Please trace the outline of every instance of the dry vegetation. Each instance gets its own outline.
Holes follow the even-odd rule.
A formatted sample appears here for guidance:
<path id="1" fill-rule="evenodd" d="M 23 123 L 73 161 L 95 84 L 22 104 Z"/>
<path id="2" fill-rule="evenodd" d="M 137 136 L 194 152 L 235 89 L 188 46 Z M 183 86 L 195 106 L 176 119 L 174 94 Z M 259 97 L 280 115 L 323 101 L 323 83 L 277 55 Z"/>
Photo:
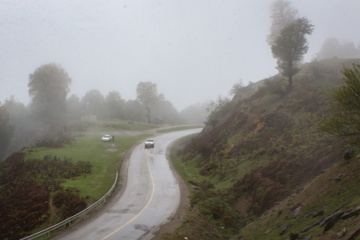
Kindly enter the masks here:
<path id="1" fill-rule="evenodd" d="M 82 175 L 91 173 L 91 164 L 83 162 L 73 163 L 72 159 L 60 159 L 55 156 L 46 156 L 42 159 L 31 159 L 25 160 L 25 155 L 22 151 L 12 155 L 0 164 L 0 204 L 1 208 L 0 225 L 0 239 L 18 239 L 27 235 L 36 227 L 40 224 L 50 219 L 50 224 L 52 224 L 57 210 L 57 221 L 69 217 L 86 208 L 86 202 L 84 198 L 80 197 L 76 189 L 63 189 L 60 184 L 66 179 Z"/>

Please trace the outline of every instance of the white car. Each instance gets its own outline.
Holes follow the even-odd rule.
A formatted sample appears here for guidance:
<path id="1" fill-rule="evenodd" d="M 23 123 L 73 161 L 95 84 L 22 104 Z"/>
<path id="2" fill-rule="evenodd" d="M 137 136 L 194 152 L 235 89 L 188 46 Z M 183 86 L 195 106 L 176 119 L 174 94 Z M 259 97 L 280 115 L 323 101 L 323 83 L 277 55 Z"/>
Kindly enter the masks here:
<path id="1" fill-rule="evenodd" d="M 105 135 L 102 137 L 102 141 L 105 142 L 113 142 L 114 140 L 114 136 L 110 135 Z"/>
<path id="2" fill-rule="evenodd" d="M 149 139 L 145 141 L 145 148 L 154 148 L 155 145 L 154 140 L 150 139 Z"/>

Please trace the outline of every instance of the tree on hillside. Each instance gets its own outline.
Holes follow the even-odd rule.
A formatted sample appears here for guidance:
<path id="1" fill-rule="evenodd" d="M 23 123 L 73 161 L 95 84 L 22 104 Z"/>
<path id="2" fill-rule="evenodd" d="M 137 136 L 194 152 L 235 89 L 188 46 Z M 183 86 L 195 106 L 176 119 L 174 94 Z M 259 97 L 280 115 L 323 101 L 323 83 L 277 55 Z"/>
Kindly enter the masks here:
<path id="1" fill-rule="evenodd" d="M 70 85 L 72 81 L 67 72 L 59 65 L 52 63 L 50 64 L 42 65 L 29 75 L 29 80 L 28 84 L 29 90 L 29 94 L 32 98 L 31 107 L 35 117 L 37 119 L 43 124 L 43 128 L 51 135 L 57 134 L 62 131 L 65 124 L 66 114 L 65 115 L 66 107 L 66 98 L 70 89 Z"/>
<path id="2" fill-rule="evenodd" d="M 331 117 L 327 119 L 322 121 L 320 128 L 325 131 L 334 135 L 346 138 L 349 145 L 353 145 L 358 146 L 360 142 L 360 64 L 353 64 L 352 68 L 345 68 L 342 70 L 343 78 L 345 85 L 337 89 L 333 89 L 331 94 L 335 101 L 330 108 Z"/>
<path id="3" fill-rule="evenodd" d="M 138 83 L 136 91 L 137 93 L 137 100 L 143 105 L 146 110 L 146 117 L 149 124 L 151 121 L 151 110 L 150 106 L 155 103 L 158 97 L 157 89 L 157 85 L 156 84 L 149 81 L 145 82 L 142 82 Z"/>
<path id="4" fill-rule="evenodd" d="M 13 135 L 13 128 L 9 123 L 9 115 L 4 106 L 3 106 L 0 101 L 0 161 L 5 157 L 7 150 Z"/>
<path id="5" fill-rule="evenodd" d="M 270 46 L 274 45 L 274 44 L 276 40 L 280 35 L 281 31 L 287 26 L 296 20 L 297 16 L 297 10 L 292 8 L 290 3 L 289 1 L 279 0 L 275 0 L 271 5 L 270 12 L 271 10 L 271 22 L 270 33 L 267 37 L 267 41 Z"/>
<path id="6" fill-rule="evenodd" d="M 218 99 L 215 101 L 211 101 L 206 110 L 209 112 L 206 123 L 211 125 L 214 126 L 218 123 L 218 121 L 226 115 L 230 110 L 232 106 L 232 104 L 231 100 L 227 97 L 218 96 Z"/>
<path id="7" fill-rule="evenodd" d="M 292 78 L 300 69 L 297 67 L 303 58 L 304 54 L 308 51 L 308 43 L 305 35 L 311 35 L 313 30 L 313 26 L 308 19 L 303 17 L 298 19 L 291 23 L 281 30 L 279 37 L 275 41 L 271 48 L 273 55 L 277 60 L 277 68 L 282 75 L 288 78 L 288 91 L 292 91 Z"/>
<path id="8" fill-rule="evenodd" d="M 345 41 L 340 42 L 338 39 L 334 38 L 329 38 L 324 41 L 320 50 L 317 54 L 317 58 L 322 59 L 338 57 L 339 58 L 359 58 L 360 56 L 360 45 L 356 48 L 353 42 Z"/>
<path id="9" fill-rule="evenodd" d="M 232 87 L 229 92 L 229 95 L 232 96 L 236 95 L 240 90 L 241 89 L 244 87 L 242 79 L 241 79 L 237 81 Z"/>

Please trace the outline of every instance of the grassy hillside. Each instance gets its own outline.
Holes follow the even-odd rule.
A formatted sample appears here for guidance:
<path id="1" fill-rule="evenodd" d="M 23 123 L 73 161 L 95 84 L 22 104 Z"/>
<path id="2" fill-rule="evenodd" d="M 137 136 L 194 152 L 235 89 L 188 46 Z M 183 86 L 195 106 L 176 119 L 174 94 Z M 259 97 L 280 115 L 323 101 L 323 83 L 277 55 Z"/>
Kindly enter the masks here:
<path id="1" fill-rule="evenodd" d="M 221 118 L 217 113 L 216 118 L 211 119 L 211 114 L 203 132 L 189 143 L 181 152 L 180 157 L 183 171 L 188 171 L 193 177 L 189 182 L 193 190 L 192 199 L 192 207 L 189 212 L 188 221 L 197 217 L 207 219 L 216 226 L 225 229 L 221 234 L 210 233 L 206 236 L 196 236 L 211 239 L 228 239 L 240 224 L 244 225 L 256 219 L 278 202 L 300 189 L 322 172 L 340 161 L 346 149 L 341 139 L 335 138 L 322 132 L 318 128 L 320 120 L 326 117 L 328 113 L 327 109 L 332 100 L 329 94 L 330 89 L 343 85 L 340 71 L 345 66 L 350 67 L 353 60 L 345 60 L 332 59 L 305 64 L 302 69 L 294 78 L 294 87 L 292 92 L 286 93 L 286 80 L 276 76 L 270 79 L 264 80 L 256 92 L 249 97 L 243 98 L 238 94 L 245 94 L 240 91 L 225 112 L 221 112 Z M 223 216 L 226 209 L 234 210 L 240 215 L 236 217 L 230 214 L 226 221 Z M 191 226 L 184 227 L 178 233 L 180 237 L 182 230 L 194 234 L 199 231 L 191 231 Z M 211 206 L 209 212 L 201 212 L 202 205 Z M 226 226 L 226 222 L 232 222 Z"/>

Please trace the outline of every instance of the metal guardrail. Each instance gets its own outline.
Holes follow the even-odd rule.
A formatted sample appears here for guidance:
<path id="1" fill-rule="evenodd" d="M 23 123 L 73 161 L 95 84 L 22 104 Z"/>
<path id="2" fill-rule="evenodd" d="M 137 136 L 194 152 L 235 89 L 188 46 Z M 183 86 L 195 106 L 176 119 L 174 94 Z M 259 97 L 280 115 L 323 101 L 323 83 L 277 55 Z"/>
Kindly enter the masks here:
<path id="1" fill-rule="evenodd" d="M 110 189 L 103 197 L 87 208 L 80 212 L 48 228 L 31 235 L 21 239 L 22 240 L 27 240 L 34 239 L 43 235 L 48 234 L 49 239 L 50 237 L 50 233 L 55 230 L 65 225 L 70 224 L 74 220 L 79 218 L 83 216 L 85 220 L 87 214 L 93 209 L 99 205 L 105 202 L 107 197 L 111 194 L 115 187 L 118 179 L 118 172 L 117 170 L 114 183 Z"/>

